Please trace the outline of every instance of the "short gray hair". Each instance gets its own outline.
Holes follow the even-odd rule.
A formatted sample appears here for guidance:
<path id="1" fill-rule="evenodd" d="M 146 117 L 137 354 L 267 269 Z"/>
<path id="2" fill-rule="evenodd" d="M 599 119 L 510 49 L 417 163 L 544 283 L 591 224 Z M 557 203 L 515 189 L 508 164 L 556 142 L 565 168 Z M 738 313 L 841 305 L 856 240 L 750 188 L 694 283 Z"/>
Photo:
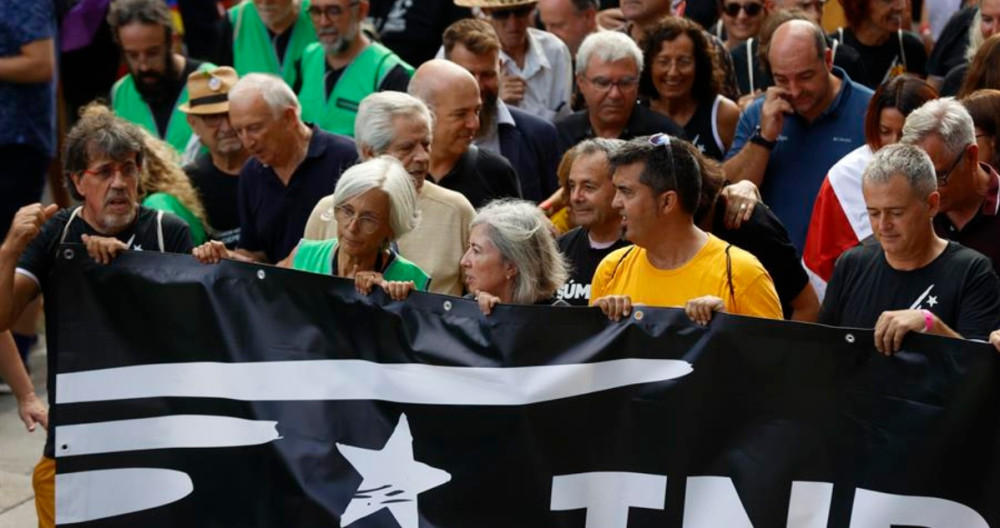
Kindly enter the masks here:
<path id="1" fill-rule="evenodd" d="M 952 97 L 929 100 L 919 108 L 910 113 L 905 122 L 902 132 L 901 142 L 908 144 L 917 144 L 933 134 L 939 136 L 945 144 L 949 154 L 958 155 L 969 145 L 976 142 L 975 136 L 974 123 L 971 116 L 961 103 Z"/>
<path id="2" fill-rule="evenodd" d="M 482 225 L 486 227 L 486 233 L 490 241 L 498 250 L 504 262 L 512 264 L 519 270 L 513 278 L 511 302 L 517 304 L 530 304 L 550 298 L 569 277 L 568 264 L 559 250 L 547 220 L 537 205 L 521 199 L 502 199 L 492 201 L 480 209 L 472 220 L 471 227 Z"/>
<path id="3" fill-rule="evenodd" d="M 621 139 L 601 138 L 592 138 L 579 142 L 573 149 L 575 150 L 574 154 L 578 158 L 582 156 L 602 153 L 608 161 L 614 153 L 627 142 Z"/>
<path id="4" fill-rule="evenodd" d="M 411 177 L 399 161 L 389 156 L 381 156 L 352 166 L 344 172 L 337 183 L 333 196 L 334 207 L 338 207 L 355 197 L 373 189 L 379 189 L 387 194 L 390 204 L 389 221 L 392 232 L 392 240 L 396 240 L 413 230 L 419 223 L 420 214 L 417 205 L 417 193 Z"/>
<path id="5" fill-rule="evenodd" d="M 634 40 L 624 33 L 617 31 L 602 30 L 591 34 L 584 39 L 577 52 L 576 59 L 576 73 L 581 74 L 586 74 L 586 69 L 592 57 L 595 56 L 603 62 L 616 62 L 627 59 L 631 59 L 635 62 L 638 73 L 643 71 L 643 53 Z"/>
<path id="6" fill-rule="evenodd" d="M 877 151 L 863 173 L 863 185 L 888 183 L 895 176 L 901 176 L 905 178 L 914 194 L 924 199 L 937 190 L 937 181 L 934 166 L 928 154 L 922 149 L 913 145 L 900 143 L 888 145 Z"/>
<path id="7" fill-rule="evenodd" d="M 293 108 L 297 116 L 301 117 L 301 106 L 295 94 L 283 80 L 275 75 L 262 73 L 249 73 L 242 77 L 229 91 L 229 100 L 240 98 L 245 94 L 258 93 L 276 116 L 280 115 L 282 111 L 288 108 Z"/>
<path id="8" fill-rule="evenodd" d="M 368 147 L 377 155 L 381 155 L 388 149 L 394 138 L 395 127 L 393 122 L 398 118 L 406 118 L 425 122 L 429 130 L 433 130 L 433 118 L 428 108 L 422 101 L 411 95 L 405 93 L 393 91 L 375 92 L 365 97 L 360 103 L 354 126 L 354 133 L 357 150 L 360 157 L 364 145 Z"/>

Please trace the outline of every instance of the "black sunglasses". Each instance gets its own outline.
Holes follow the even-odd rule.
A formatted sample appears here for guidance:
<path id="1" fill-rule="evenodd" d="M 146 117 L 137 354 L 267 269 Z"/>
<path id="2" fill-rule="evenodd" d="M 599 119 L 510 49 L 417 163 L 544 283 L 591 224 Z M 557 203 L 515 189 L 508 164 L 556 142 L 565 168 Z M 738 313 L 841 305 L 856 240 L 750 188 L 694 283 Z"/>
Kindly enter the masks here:
<path id="1" fill-rule="evenodd" d="M 506 20 L 512 15 L 519 18 L 526 17 L 531 14 L 534 9 L 534 4 L 528 4 L 508 9 L 496 9 L 489 11 L 488 15 L 493 19 L 498 20 Z"/>
<path id="2" fill-rule="evenodd" d="M 731 17 L 737 17 L 740 11 L 742 10 L 746 12 L 747 16 L 751 17 L 755 17 L 761 13 L 763 9 L 763 4 L 755 3 L 740 4 L 733 2 L 735 3 L 724 4 L 722 9 L 725 14 Z"/>

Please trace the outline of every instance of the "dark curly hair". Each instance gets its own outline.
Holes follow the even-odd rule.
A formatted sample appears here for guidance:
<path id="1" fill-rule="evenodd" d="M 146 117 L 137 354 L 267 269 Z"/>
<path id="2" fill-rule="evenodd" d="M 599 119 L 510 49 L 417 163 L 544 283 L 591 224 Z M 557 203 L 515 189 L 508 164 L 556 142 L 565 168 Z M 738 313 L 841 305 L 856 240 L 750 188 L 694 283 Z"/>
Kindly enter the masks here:
<path id="1" fill-rule="evenodd" d="M 659 95 L 656 90 L 652 78 L 651 70 L 655 57 L 660 53 L 663 43 L 672 41 L 685 34 L 693 43 L 695 64 L 695 77 L 692 87 L 692 95 L 700 102 L 712 102 L 720 92 L 724 76 L 715 48 L 709 41 L 702 27 L 689 19 L 678 17 L 666 17 L 649 29 L 643 47 L 645 67 L 640 75 L 640 94 L 651 99 L 658 99 Z"/>
<path id="2" fill-rule="evenodd" d="M 115 115 L 108 109 L 99 103 L 91 103 L 81 110 L 81 117 L 68 133 L 65 139 L 63 162 L 65 185 L 75 200 L 84 199 L 77 191 L 71 177 L 87 169 L 91 159 L 97 156 L 104 156 L 120 163 L 135 153 L 137 165 L 141 168 L 146 154 L 146 150 L 142 135 L 137 126 Z"/>

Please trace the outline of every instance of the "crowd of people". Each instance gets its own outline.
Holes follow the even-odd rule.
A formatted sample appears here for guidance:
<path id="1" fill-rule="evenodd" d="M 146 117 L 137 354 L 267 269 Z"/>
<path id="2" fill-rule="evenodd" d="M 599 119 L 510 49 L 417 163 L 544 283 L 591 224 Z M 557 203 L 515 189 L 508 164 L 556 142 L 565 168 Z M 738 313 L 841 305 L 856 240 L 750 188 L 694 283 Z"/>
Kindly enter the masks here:
<path id="1" fill-rule="evenodd" d="M 362 295 L 381 287 L 396 302 L 417 291 L 472 298 L 486 317 L 506 303 L 597 307 L 613 322 L 629 317 L 637 305 L 680 307 L 698 325 L 708 325 L 716 312 L 874 329 L 874 348 L 887 355 L 899 350 L 906 335 L 917 332 L 1000 343 L 1000 141 L 1000 0 L 970 0 L 946 13 L 926 0 L 839 0 L 846 23 L 823 30 L 824 0 L 627 0 L 439 0 L 414 2 L 379 0 L 246 0 L 237 3 L 179 2 L 179 14 L 161 0 L 83 0 L 77 3 L 0 1 L 7 23 L 0 36 L 0 234 L 0 375 L 15 394 L 27 428 L 48 424 L 47 407 L 37 399 L 25 368 L 42 299 L 55 293 L 53 266 L 59 244 L 82 244 L 96 261 L 107 264 L 124 251 L 187 253 L 209 266 L 228 258 L 351 279 Z M 53 526 L 54 453 L 51 433 L 34 479 L 40 525 Z M 76 60 L 107 51 L 103 38 L 120 51 L 122 72 L 101 85 L 101 69 L 82 80 Z M 56 150 L 60 187 L 71 195 L 63 208 L 40 200 Z M 49 355 L 48 395 L 55 394 L 55 355 Z M 57 121 L 56 78 L 66 115 Z"/>

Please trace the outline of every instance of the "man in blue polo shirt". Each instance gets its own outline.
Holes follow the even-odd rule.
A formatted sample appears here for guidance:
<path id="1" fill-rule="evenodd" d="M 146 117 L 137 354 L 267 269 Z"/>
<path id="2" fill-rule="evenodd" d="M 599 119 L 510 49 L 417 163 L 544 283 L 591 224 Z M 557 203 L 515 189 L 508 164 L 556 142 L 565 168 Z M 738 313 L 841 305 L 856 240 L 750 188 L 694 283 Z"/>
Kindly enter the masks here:
<path id="1" fill-rule="evenodd" d="M 824 177 L 830 167 L 842 157 L 864 143 L 863 117 L 873 91 L 853 81 L 840 69 L 832 66 L 832 58 L 821 29 L 813 23 L 802 20 L 789 20 L 775 29 L 766 54 L 776 85 L 769 88 L 764 96 L 754 101 L 740 119 L 734 140 L 723 166 L 727 178 L 733 181 L 750 180 L 760 188 L 763 198 L 785 226 L 792 242 L 801 254 L 815 198 Z"/>

